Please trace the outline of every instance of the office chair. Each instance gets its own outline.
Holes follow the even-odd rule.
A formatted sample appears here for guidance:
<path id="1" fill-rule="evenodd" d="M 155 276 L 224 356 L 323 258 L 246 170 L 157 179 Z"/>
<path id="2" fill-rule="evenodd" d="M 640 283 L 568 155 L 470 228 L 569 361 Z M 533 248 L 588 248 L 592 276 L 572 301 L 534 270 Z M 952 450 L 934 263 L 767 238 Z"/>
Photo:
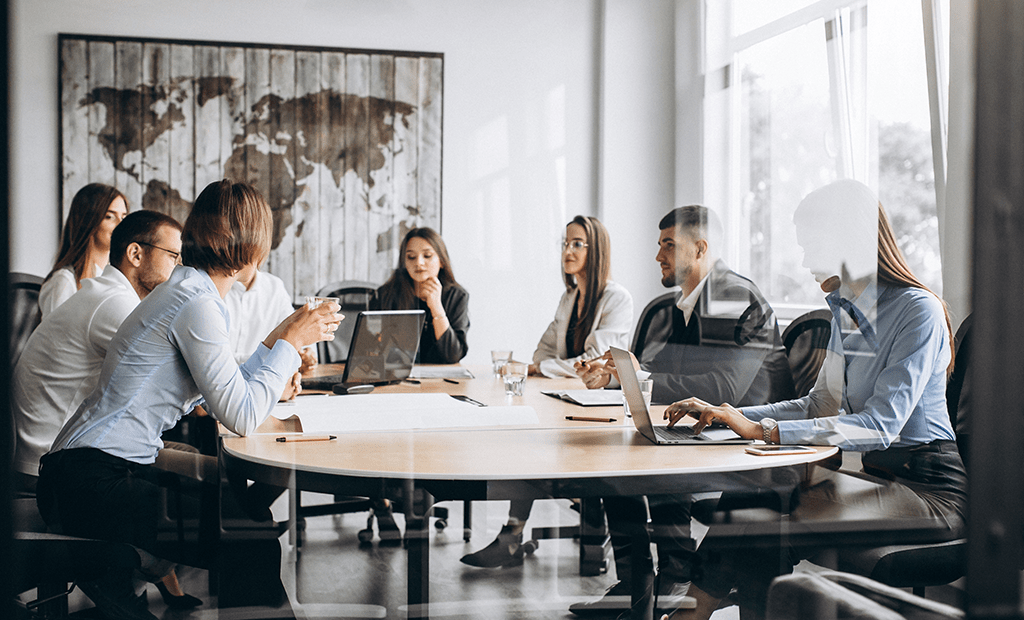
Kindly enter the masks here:
<path id="1" fill-rule="evenodd" d="M 323 287 L 317 292 L 317 296 L 324 297 L 339 297 L 340 312 L 345 316 L 335 333 L 335 340 L 328 342 L 322 342 L 318 344 L 319 362 L 324 363 L 337 363 L 344 362 L 348 356 L 348 350 L 355 326 L 355 320 L 359 311 L 369 310 L 371 301 L 376 293 L 377 285 L 370 282 L 349 280 L 331 283 Z"/>
<path id="2" fill-rule="evenodd" d="M 782 335 L 783 342 L 792 374 L 795 392 L 794 398 L 799 398 L 807 395 L 814 384 L 821 366 L 824 360 L 831 331 L 832 313 L 826 309 L 818 309 L 804 314 L 795 319 L 787 326 Z"/>
<path id="3" fill-rule="evenodd" d="M 30 274 L 20 273 L 9 273 L 10 288 L 8 294 L 11 316 L 11 338 L 9 350 L 12 370 L 14 368 L 27 341 L 32 332 L 41 320 L 41 313 L 38 302 L 40 289 L 44 279 Z"/>
<path id="4" fill-rule="evenodd" d="M 874 580 L 893 587 L 911 588 L 915 595 L 924 596 L 926 587 L 945 585 L 957 580 L 965 575 L 967 543 L 966 538 L 932 544 L 898 545 L 865 549 L 841 549 L 838 555 L 837 567 L 840 571 L 867 576 Z M 968 437 L 966 422 L 967 410 L 960 407 L 961 399 L 969 386 L 965 385 L 970 356 L 971 317 L 967 317 L 958 329 L 954 341 L 956 345 L 954 370 L 947 385 L 947 408 L 952 426 L 956 432 L 958 445 Z"/>
<path id="5" fill-rule="evenodd" d="M 647 343 L 655 336 L 650 333 L 652 321 L 659 314 L 675 306 L 677 292 L 669 292 L 654 299 L 644 308 L 638 321 L 630 349 L 638 360 L 643 360 L 643 352 Z M 660 338 L 663 341 L 667 339 L 667 334 Z"/>

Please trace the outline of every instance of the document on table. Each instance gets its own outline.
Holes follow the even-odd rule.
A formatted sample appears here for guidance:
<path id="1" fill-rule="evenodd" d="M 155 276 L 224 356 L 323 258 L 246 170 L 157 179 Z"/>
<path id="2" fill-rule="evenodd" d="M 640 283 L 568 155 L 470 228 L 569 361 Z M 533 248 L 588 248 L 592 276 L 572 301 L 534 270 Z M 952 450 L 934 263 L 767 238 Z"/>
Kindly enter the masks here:
<path id="1" fill-rule="evenodd" d="M 458 365 L 417 365 L 412 368 L 409 378 L 414 379 L 448 378 L 455 379 L 471 379 L 475 377 L 469 369 Z"/>
<path id="2" fill-rule="evenodd" d="M 528 406 L 481 407 L 456 400 L 445 394 L 366 394 L 362 395 L 310 395 L 297 398 L 289 410 L 300 419 L 304 433 L 353 432 L 425 429 L 537 425 L 539 421 L 536 412 Z"/>
<path id="3" fill-rule="evenodd" d="M 582 406 L 622 406 L 623 402 L 623 398 L 621 390 L 614 389 L 610 390 L 604 389 L 576 389 L 572 390 L 560 390 L 542 391 L 543 394 Z"/>

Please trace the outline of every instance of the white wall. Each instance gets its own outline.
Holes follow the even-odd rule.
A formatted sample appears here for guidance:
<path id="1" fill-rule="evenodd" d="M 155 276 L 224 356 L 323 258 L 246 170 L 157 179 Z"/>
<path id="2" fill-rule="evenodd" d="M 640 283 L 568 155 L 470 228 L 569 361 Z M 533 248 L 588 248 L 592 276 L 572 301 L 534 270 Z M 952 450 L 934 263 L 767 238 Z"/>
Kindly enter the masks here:
<path id="1" fill-rule="evenodd" d="M 564 224 L 575 213 L 597 213 L 598 107 L 601 0 L 517 0 L 513 2 L 480 2 L 476 0 L 308 0 L 300 3 L 263 0 L 135 0 L 14 0 L 13 9 L 12 121 L 10 151 L 12 182 L 11 248 L 12 270 L 45 275 L 53 261 L 59 233 L 57 33 L 69 33 L 425 51 L 445 53 L 443 228 L 457 277 L 471 293 L 470 363 L 488 360 L 490 348 L 512 346 L 518 358 L 527 358 L 553 314 L 561 289 L 558 246 Z M 650 188 L 649 175 L 671 175 L 671 171 L 637 168 L 628 186 Z M 644 118 L 645 134 L 671 134 L 658 124 L 672 115 Z M 625 257 L 624 233 L 611 229 L 618 257 Z M 661 62 L 647 52 L 656 51 L 671 62 L 671 47 L 644 51 L 643 61 Z M 617 277 L 625 280 L 631 270 L 615 266 Z M 654 186 L 670 185 L 670 179 L 659 179 Z M 633 43 L 624 38 L 615 44 L 629 47 Z M 645 251 L 654 242 L 644 235 Z M 660 211 L 672 200 L 657 203 Z M 642 30 L 631 34 L 645 40 Z"/>

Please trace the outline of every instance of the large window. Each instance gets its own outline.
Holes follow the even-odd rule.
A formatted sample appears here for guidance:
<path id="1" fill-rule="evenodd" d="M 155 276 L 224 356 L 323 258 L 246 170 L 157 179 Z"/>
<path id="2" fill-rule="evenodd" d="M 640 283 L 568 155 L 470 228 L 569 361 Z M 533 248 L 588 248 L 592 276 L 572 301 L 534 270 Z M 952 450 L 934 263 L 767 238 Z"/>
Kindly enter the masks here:
<path id="1" fill-rule="evenodd" d="M 947 44 L 948 0 L 837 0 L 764 2 L 760 0 L 718 0 L 706 2 L 705 201 L 721 209 L 728 233 L 726 261 L 756 282 L 784 317 L 821 302 L 821 291 L 802 264 L 802 252 L 793 232 L 792 214 L 803 195 L 836 179 L 852 178 L 871 186 L 888 212 L 911 267 L 926 284 L 942 294 L 938 239 L 938 213 L 944 189 L 945 102 L 947 89 L 944 72 Z"/>

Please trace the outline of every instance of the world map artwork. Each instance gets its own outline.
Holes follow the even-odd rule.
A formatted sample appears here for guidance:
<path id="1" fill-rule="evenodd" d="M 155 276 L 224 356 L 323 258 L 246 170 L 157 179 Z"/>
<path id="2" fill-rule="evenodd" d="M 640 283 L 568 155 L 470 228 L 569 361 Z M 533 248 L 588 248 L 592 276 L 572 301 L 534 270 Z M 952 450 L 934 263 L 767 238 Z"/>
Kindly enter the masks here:
<path id="1" fill-rule="evenodd" d="M 400 55 L 351 50 L 328 50 L 129 40 L 61 35 L 62 171 L 64 214 L 75 192 L 90 181 L 112 184 L 126 194 L 131 207 L 162 211 L 184 222 L 195 196 L 209 183 L 224 178 L 252 183 L 266 197 L 274 216 L 272 252 L 264 268 L 282 278 L 296 302 L 333 282 L 355 280 L 380 284 L 397 265 L 398 243 L 410 227 L 421 226 L 440 228 L 441 117 L 441 58 L 437 55 Z"/>

